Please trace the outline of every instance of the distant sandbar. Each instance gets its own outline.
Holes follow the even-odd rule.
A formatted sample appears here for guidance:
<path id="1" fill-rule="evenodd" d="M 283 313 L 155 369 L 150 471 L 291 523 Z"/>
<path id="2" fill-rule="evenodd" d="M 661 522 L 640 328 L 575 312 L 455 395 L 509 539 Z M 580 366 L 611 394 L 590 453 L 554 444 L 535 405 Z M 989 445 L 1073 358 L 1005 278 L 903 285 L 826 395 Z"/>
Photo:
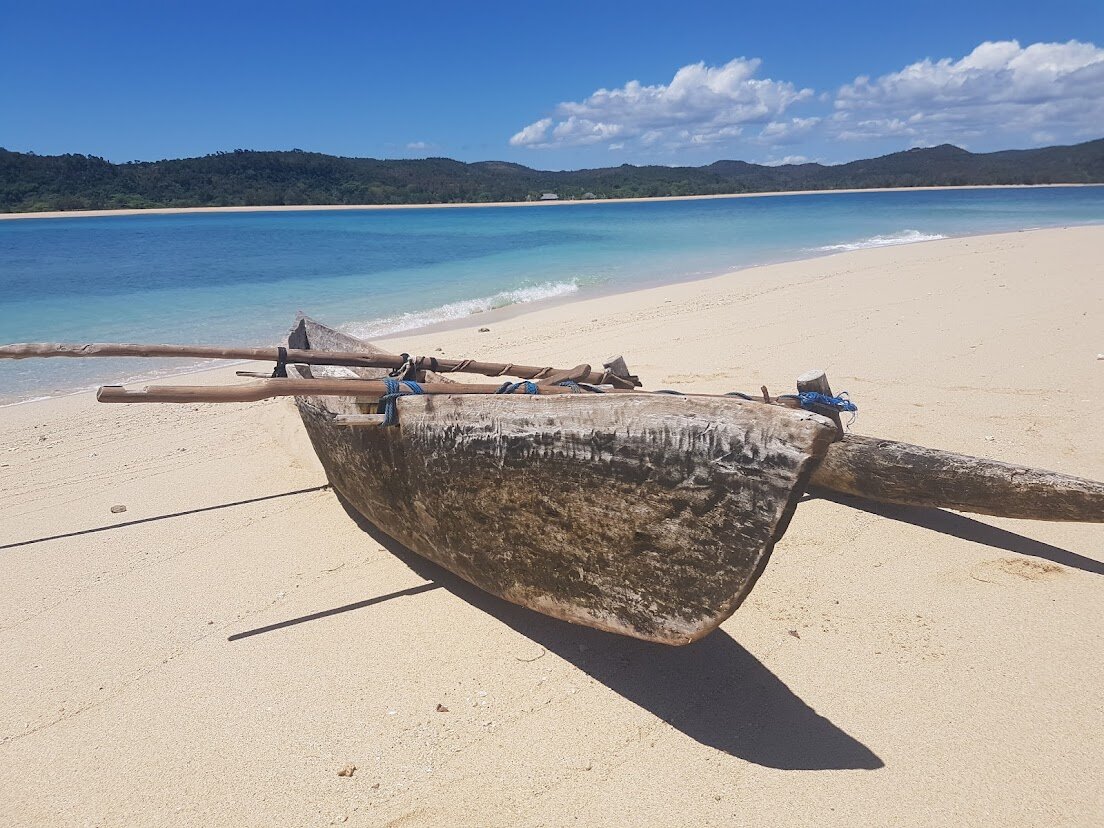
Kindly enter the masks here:
<path id="1" fill-rule="evenodd" d="M 979 185 L 803 190 L 724 194 L 629 198 L 465 203 L 430 203 L 386 205 L 286 205 L 89 210 L 0 213 L 0 220 L 69 218 L 206 213 L 224 213 L 385 210 L 514 207 L 548 207 L 557 206 L 727 199 L 764 197 L 947 190 L 1071 188 L 1076 187 L 1104 187 L 1104 183 L 1076 184 L 1061 184 L 1019 185 Z"/>

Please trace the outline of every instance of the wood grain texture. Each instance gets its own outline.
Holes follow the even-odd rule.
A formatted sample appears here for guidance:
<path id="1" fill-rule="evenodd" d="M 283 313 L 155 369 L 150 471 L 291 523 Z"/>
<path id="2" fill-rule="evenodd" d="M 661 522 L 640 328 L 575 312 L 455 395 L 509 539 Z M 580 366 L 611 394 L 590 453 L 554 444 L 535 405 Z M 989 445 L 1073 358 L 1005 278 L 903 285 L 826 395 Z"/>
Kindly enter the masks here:
<path id="1" fill-rule="evenodd" d="M 937 507 L 1005 517 L 1050 521 L 1104 522 L 1104 483 L 1044 470 L 932 449 L 900 442 L 848 434 L 842 441 L 834 444 L 812 475 L 813 486 L 877 501 L 904 505 Z"/>
<path id="2" fill-rule="evenodd" d="M 728 617 L 746 597 L 787 526 L 816 459 L 823 457 L 834 435 L 834 426 L 818 415 L 736 399 L 617 394 L 597 402 L 588 395 L 495 397 L 458 395 L 400 398 L 398 427 L 353 429 L 334 426 L 335 415 L 363 413 L 352 397 L 296 398 L 307 432 L 335 488 L 366 518 L 413 550 L 493 594 L 561 619 L 658 642 L 682 645 L 706 635 Z M 332 348 L 344 337 L 304 318 L 289 339 L 290 346 Z"/>

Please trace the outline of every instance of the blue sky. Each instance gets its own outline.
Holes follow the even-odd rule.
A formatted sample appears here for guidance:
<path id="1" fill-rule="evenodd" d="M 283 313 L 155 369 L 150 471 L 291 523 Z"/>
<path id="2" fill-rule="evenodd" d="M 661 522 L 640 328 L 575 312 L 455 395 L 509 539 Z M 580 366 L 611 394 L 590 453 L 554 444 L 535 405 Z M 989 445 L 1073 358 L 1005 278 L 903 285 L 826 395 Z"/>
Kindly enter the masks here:
<path id="1" fill-rule="evenodd" d="M 806 159 L 836 162 L 946 141 L 980 151 L 1104 138 L 1104 1 L 998 2 L 719 3 L 623 2 L 394 3 L 96 2 L 0 2 L 0 147 L 43 154 L 83 152 L 121 161 L 191 156 L 235 148 L 304 149 L 351 156 L 396 157 L 446 156 L 467 161 L 499 158 L 549 170 L 626 163 L 703 164 L 723 157 L 769 163 Z"/>

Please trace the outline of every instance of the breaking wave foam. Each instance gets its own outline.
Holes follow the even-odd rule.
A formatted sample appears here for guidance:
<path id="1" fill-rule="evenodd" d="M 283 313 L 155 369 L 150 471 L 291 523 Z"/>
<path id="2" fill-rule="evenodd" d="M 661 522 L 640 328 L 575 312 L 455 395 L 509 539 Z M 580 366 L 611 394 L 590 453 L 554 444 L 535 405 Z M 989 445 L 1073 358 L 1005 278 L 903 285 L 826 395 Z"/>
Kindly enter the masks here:
<path id="1" fill-rule="evenodd" d="M 383 336 L 388 334 L 460 319 L 482 312 L 512 305 L 528 303 L 568 295 L 579 291 L 579 281 L 574 279 L 569 282 L 548 282 L 497 293 L 490 296 L 451 303 L 423 311 L 407 312 L 398 315 L 342 326 L 348 333 L 359 338 L 370 338 Z"/>
<path id="2" fill-rule="evenodd" d="M 918 242 L 942 239 L 947 237 L 942 234 L 928 234 L 913 230 L 905 230 L 900 232 L 881 236 L 876 236 L 853 242 L 822 246 L 814 249 L 819 251 L 830 252 L 850 251 L 863 249 L 914 243 Z"/>

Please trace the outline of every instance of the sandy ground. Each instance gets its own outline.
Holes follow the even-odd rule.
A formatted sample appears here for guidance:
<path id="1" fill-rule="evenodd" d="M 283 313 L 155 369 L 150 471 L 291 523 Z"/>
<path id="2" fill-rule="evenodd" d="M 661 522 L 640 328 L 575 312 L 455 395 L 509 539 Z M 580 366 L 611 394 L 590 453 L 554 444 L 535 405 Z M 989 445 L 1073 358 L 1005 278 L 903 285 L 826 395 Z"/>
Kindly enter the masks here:
<path id="1" fill-rule="evenodd" d="M 1104 814 L 1103 528 L 963 516 L 938 510 L 860 509 L 817 498 L 804 502 L 750 599 L 721 629 L 691 648 L 669 649 L 572 627 L 487 597 L 408 553 L 383 549 L 338 505 L 288 403 L 110 407 L 83 395 L 0 410 L 0 825 L 436 825 L 509 826 L 738 825 L 1099 825 Z M 405 351 L 570 364 L 621 353 L 652 388 L 788 391 L 798 372 L 819 366 L 862 407 L 854 430 L 1103 479 L 1104 228 L 1082 228 L 941 241 L 760 268 L 705 281 L 568 304 L 478 327 L 402 340 Z M 197 379 L 225 381 L 225 368 Z"/>
<path id="2" fill-rule="evenodd" d="M 86 210 L 0 213 L 0 220 L 43 218 L 71 218 L 125 216 L 156 214 L 329 211 L 508 207 L 538 207 L 614 203 L 701 200 L 874 192 L 897 192 L 935 190 L 1008 189 L 1103 186 L 1099 184 L 1043 184 L 1039 185 L 972 185 L 816 190 L 801 190 L 701 195 L 630 198 L 464 203 L 432 203 L 389 205 L 289 205 L 254 206 Z"/>

